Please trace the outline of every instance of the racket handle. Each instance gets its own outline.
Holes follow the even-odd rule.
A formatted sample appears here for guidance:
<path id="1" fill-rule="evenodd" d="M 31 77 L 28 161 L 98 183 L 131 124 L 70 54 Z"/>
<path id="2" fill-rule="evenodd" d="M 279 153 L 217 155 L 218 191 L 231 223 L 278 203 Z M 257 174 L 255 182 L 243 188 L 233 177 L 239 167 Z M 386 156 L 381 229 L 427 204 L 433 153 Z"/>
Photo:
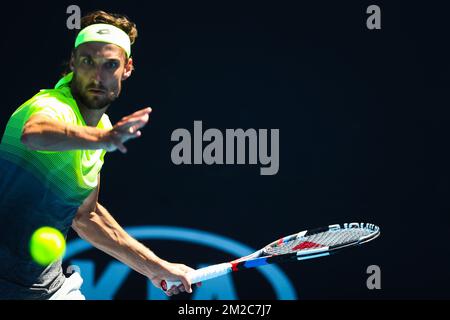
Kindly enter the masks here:
<path id="1" fill-rule="evenodd" d="M 221 263 L 192 271 L 187 274 L 187 276 L 190 280 L 192 284 L 218 277 L 226 274 L 232 271 L 232 265 L 229 263 Z M 161 288 L 165 291 L 169 290 L 173 286 L 178 286 L 183 283 L 180 281 L 161 280 Z"/>

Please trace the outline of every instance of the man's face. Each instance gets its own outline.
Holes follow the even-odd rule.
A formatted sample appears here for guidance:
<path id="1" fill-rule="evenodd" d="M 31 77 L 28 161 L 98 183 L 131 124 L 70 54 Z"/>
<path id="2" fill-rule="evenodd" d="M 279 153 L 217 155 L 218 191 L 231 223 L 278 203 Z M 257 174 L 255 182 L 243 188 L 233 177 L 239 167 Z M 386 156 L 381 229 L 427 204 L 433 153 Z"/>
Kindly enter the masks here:
<path id="1" fill-rule="evenodd" d="M 70 65 L 74 75 L 72 82 L 72 92 L 75 98 L 80 101 L 83 105 L 89 109 L 103 109 L 113 102 L 119 95 L 121 91 L 121 82 L 126 79 L 131 75 L 132 65 L 132 61 L 130 58 L 126 63 L 126 56 L 124 50 L 114 44 L 110 44 L 98 42 L 91 42 L 80 45 L 72 56 Z"/>

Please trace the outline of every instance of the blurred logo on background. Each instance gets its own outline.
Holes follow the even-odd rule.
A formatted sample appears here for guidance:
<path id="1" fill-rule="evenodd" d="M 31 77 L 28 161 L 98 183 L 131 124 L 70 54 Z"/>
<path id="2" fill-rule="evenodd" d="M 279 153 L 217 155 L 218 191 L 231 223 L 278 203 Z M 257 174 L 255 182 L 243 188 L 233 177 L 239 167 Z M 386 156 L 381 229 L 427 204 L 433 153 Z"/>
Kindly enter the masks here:
<path id="1" fill-rule="evenodd" d="M 81 290 L 87 299 L 102 300 L 112 300 L 125 283 L 132 270 L 121 262 L 114 260 L 107 265 L 102 274 L 96 277 L 95 269 L 96 265 L 95 261 L 87 259 L 76 259 L 76 256 L 95 248 L 87 242 L 81 239 L 69 241 L 64 261 L 70 264 L 68 270 L 79 271 L 84 281 Z M 166 240 L 186 242 L 224 252 L 237 258 L 250 254 L 255 250 L 243 244 L 231 239 L 215 234 L 199 230 L 168 226 L 140 226 L 125 229 L 131 236 L 138 240 Z M 230 274 L 221 277 L 209 280 L 200 287 L 195 289 L 190 299 L 197 300 L 239 300 L 239 293 Z M 257 269 L 269 283 L 275 294 L 277 300 L 296 300 L 297 296 L 294 287 L 288 277 L 275 265 L 268 265 Z M 153 286 L 151 282 L 147 279 L 147 296 L 142 298 L 153 300 L 163 300 L 170 299 L 161 290 Z M 196 268 L 204 267 L 206 265 L 200 265 Z"/>

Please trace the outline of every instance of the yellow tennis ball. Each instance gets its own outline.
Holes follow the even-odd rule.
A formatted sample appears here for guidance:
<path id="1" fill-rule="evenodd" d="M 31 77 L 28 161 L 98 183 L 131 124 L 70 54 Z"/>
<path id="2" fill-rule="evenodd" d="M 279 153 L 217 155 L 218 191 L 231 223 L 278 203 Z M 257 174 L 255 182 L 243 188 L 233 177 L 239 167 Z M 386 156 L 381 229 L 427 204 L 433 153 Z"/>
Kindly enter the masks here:
<path id="1" fill-rule="evenodd" d="M 30 243 L 30 253 L 34 261 L 40 265 L 46 266 L 59 259 L 64 254 L 65 250 L 65 240 L 63 236 L 60 231 L 54 228 L 50 227 L 41 227 L 34 232 L 31 238 Z"/>

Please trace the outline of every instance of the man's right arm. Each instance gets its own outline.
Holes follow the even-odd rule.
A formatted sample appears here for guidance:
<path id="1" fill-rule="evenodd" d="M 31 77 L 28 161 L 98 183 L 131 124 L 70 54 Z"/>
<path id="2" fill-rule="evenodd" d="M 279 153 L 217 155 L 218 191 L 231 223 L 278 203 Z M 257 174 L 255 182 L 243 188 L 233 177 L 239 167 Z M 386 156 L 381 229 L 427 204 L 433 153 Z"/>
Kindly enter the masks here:
<path id="1" fill-rule="evenodd" d="M 103 129 L 87 126 L 79 126 L 56 120 L 46 116 L 38 115 L 31 116 L 24 126 L 21 138 L 22 143 L 32 150 L 49 151 L 88 150 L 104 149 L 108 151 L 114 151 L 118 149 L 124 153 L 127 151 L 124 145 L 127 140 L 139 137 L 142 133 L 138 130 L 147 124 L 149 118 L 150 108 L 145 108 L 134 113 L 122 119 L 111 129 Z"/>
<path id="2" fill-rule="evenodd" d="M 21 142 L 30 149 L 35 150 L 58 151 L 63 151 L 79 149 L 90 150 L 101 149 L 101 142 L 104 140 L 108 130 L 85 126 L 78 126 L 52 119 L 46 116 L 37 115 L 31 117 L 24 126 L 21 138 Z"/>

